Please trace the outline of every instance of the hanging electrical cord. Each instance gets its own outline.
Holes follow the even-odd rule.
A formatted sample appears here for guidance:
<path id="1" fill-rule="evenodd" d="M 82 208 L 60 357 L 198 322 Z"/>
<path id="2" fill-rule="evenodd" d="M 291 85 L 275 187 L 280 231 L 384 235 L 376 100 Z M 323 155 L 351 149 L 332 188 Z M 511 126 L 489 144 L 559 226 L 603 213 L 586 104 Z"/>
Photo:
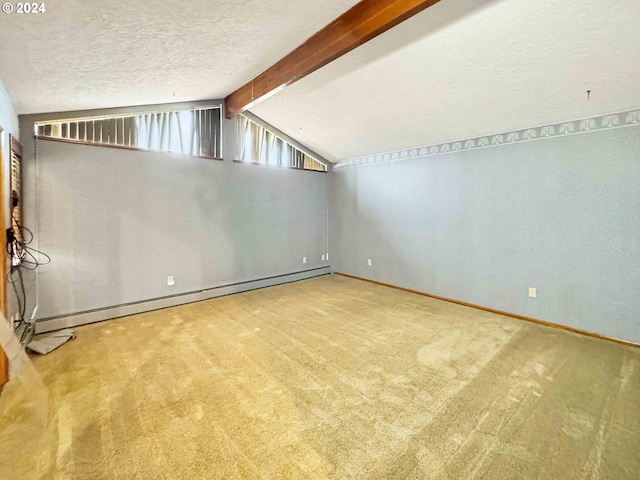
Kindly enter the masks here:
<path id="1" fill-rule="evenodd" d="M 17 331 L 24 326 L 20 338 L 21 343 L 24 343 L 28 333 L 27 323 L 25 319 L 26 309 L 26 292 L 24 287 L 24 283 L 21 270 L 17 267 L 12 269 L 7 275 L 7 282 L 11 284 L 15 293 L 18 304 L 18 311 L 19 317 L 16 324 L 14 326 L 14 331 Z M 17 273 L 17 278 L 14 277 Z"/>
<path id="2" fill-rule="evenodd" d="M 34 271 L 41 266 L 50 263 L 51 259 L 47 254 L 29 246 L 34 238 L 33 232 L 19 223 L 14 213 L 14 209 L 19 205 L 15 199 L 12 203 L 11 216 L 11 227 L 6 230 L 6 250 L 11 262 L 11 268 L 7 275 L 7 282 L 12 285 L 18 304 L 18 318 L 14 326 L 14 330 L 17 334 L 21 327 L 20 339 L 21 345 L 29 342 L 35 330 L 35 323 L 26 321 L 27 297 L 22 273 L 22 269 Z"/>
<path id="3" fill-rule="evenodd" d="M 15 218 L 12 214 L 12 221 L 13 227 L 9 229 L 12 233 L 7 232 L 7 252 L 12 259 L 16 259 L 14 263 L 19 263 L 19 266 L 28 270 L 36 270 L 39 266 L 49 264 L 51 259 L 47 254 L 29 246 L 34 237 L 33 233 L 27 228 L 17 223 Z M 19 237 L 15 234 L 14 228 L 18 228 L 21 233 Z M 37 256 L 43 257 L 44 261 L 39 261 Z M 28 233 L 29 237 L 27 240 L 23 233 Z"/>

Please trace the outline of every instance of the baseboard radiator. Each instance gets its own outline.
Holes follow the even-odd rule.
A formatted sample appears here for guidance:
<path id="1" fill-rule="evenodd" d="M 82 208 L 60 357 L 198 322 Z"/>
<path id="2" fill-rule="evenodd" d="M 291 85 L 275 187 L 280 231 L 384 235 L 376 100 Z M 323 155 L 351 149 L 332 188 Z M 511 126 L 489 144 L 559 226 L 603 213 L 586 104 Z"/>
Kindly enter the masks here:
<path id="1" fill-rule="evenodd" d="M 200 301 L 214 298 L 303 280 L 332 273 L 331 267 L 323 267 L 314 269 L 243 282 L 225 285 L 203 290 L 119 305 L 88 311 L 42 319 L 36 321 L 36 334 L 44 333 L 106 320 Z"/>

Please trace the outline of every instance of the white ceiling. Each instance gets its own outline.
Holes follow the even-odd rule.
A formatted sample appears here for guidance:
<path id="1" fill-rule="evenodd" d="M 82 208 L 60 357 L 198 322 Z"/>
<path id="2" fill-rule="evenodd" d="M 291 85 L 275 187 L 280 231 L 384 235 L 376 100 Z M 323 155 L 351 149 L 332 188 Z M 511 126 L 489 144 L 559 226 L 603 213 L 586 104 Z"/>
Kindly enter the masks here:
<path id="1" fill-rule="evenodd" d="M 434 144 L 640 107 L 640 0 L 443 0 L 437 4 L 254 107 L 252 112 L 332 161 L 416 146 Z M 592 90 L 591 99 L 587 100 L 586 90 Z"/>
<path id="2" fill-rule="evenodd" d="M 185 1 L 171 0 L 116 1 L 45 1 L 46 13 L 25 15 L 0 13 L 0 76 L 19 114 L 48 112 L 222 98 L 274 63 L 357 2 L 353 0 L 192 0 Z"/>
<path id="3" fill-rule="evenodd" d="M 640 0 L 444 0 L 252 108 L 253 112 L 332 161 L 410 147 L 438 143 L 640 107 Z M 357 2 L 353 0 L 195 0 L 185 1 L 147 0 L 143 2 L 46 2 L 47 13 L 35 15 L 0 14 L 0 76 L 20 114 L 222 98 L 264 70 Z M 593 91 L 587 101 L 586 90 Z"/>

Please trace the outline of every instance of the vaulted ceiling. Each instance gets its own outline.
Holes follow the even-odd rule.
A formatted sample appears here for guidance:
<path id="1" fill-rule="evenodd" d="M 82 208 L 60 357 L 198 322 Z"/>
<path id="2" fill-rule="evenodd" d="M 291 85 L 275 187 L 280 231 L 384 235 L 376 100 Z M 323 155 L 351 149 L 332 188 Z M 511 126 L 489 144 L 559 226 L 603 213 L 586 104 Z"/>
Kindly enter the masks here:
<path id="1" fill-rule="evenodd" d="M 286 132 L 330 160 L 339 160 L 411 147 L 434 144 L 640 107 L 640 0 L 443 0 L 252 108 L 252 112 Z M 589 101 L 586 90 L 591 90 Z"/>
<path id="2" fill-rule="evenodd" d="M 636 0 L 443 0 L 253 107 L 251 111 L 332 161 L 415 146 L 432 144 L 640 107 L 640 2 Z M 332 20 L 354 5 L 357 0 L 190 0 L 186 2 L 151 0 L 144 2 L 60 2 L 48 5 L 45 14 L 22 16 L 14 14 L 0 16 L 0 75 L 19 114 L 222 98 L 283 57 Z"/>
<path id="3" fill-rule="evenodd" d="M 19 114 L 48 112 L 222 98 L 285 55 L 358 1 L 353 0 L 154 0 L 128 2 L 116 0 L 110 2 L 92 1 L 67 1 L 45 2 L 46 12 L 39 14 L 0 14 L 0 76 Z"/>

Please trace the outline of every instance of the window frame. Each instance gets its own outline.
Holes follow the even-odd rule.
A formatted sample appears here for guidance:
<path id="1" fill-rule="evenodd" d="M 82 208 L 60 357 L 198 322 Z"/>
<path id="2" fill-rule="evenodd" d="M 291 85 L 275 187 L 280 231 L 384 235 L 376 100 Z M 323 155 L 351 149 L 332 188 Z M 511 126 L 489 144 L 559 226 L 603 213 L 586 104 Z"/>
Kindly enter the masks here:
<path id="1" fill-rule="evenodd" d="M 249 112 L 244 112 L 237 115 L 237 148 L 235 162 L 237 163 L 299 170 L 313 172 L 328 173 L 329 169 L 329 162 L 317 154 L 302 145 L 276 128 Z M 261 161 L 243 160 L 245 142 L 243 138 L 244 133 L 242 130 L 241 116 L 250 124 L 253 124 L 272 135 L 286 145 L 291 147 L 295 151 L 307 157 L 311 160 L 323 167 L 323 169 L 318 169 L 301 167 L 290 165 L 283 165 L 279 163 L 269 163 L 265 161 Z"/>
<path id="2" fill-rule="evenodd" d="M 223 157 L 223 126 L 224 122 L 223 111 L 223 105 L 218 103 L 210 104 L 181 107 L 177 105 L 167 104 L 165 108 L 156 109 L 140 107 L 142 110 L 137 110 L 133 107 L 123 107 L 121 113 L 97 114 L 90 114 L 86 116 L 75 116 L 67 118 L 40 120 L 34 121 L 34 133 L 37 140 L 55 141 L 65 143 L 111 148 L 115 148 L 136 151 L 167 154 L 222 161 Z M 217 110 L 219 128 L 215 139 L 216 155 L 204 155 L 174 151 L 166 149 L 149 148 L 115 143 L 107 143 L 90 140 L 82 139 L 42 134 L 39 129 L 59 125 L 62 132 L 62 125 L 66 125 L 67 136 L 70 136 L 71 124 L 76 124 L 76 137 L 78 136 L 77 131 L 78 122 L 106 121 L 124 119 L 146 115 L 179 113 L 205 110 Z"/>

